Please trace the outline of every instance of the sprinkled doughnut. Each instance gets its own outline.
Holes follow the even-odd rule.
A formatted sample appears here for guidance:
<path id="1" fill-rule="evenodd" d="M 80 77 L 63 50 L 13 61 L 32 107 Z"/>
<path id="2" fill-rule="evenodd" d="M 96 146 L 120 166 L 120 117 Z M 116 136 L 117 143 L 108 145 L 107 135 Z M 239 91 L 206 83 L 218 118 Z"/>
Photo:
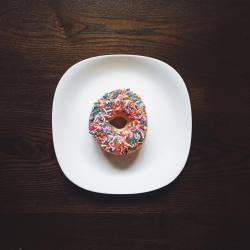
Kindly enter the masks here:
<path id="1" fill-rule="evenodd" d="M 147 130 L 147 116 L 144 103 L 143 103 L 141 98 L 135 93 L 129 89 L 118 89 L 105 94 L 104 96 L 96 101 L 92 109 L 89 120 L 89 132 L 94 138 L 97 143 L 107 152 L 116 155 L 127 155 L 139 149 L 144 141 Z"/>

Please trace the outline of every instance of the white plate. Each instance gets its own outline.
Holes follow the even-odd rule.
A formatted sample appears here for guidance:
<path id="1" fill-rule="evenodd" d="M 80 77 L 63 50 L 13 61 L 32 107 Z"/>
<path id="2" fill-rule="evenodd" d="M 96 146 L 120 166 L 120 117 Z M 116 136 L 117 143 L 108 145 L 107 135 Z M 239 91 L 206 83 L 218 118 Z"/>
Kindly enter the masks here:
<path id="1" fill-rule="evenodd" d="M 178 73 L 166 63 L 156 59 L 142 56 L 130 55 L 106 55 L 86 59 L 74 65 L 68 69 L 59 82 L 55 92 L 53 103 L 52 118 L 53 141 L 57 158 L 63 172 L 71 181 L 80 187 L 95 192 L 111 194 L 131 194 L 147 192 L 163 187 L 173 181 L 181 172 L 186 162 L 190 150 L 192 120 L 189 96 L 184 82 Z M 107 92 L 114 90 L 119 88 L 129 88 L 140 95 L 145 104 L 148 117 L 148 130 L 147 137 L 139 153 L 132 154 L 125 158 L 104 154 L 88 132 L 88 119 L 94 102 Z"/>

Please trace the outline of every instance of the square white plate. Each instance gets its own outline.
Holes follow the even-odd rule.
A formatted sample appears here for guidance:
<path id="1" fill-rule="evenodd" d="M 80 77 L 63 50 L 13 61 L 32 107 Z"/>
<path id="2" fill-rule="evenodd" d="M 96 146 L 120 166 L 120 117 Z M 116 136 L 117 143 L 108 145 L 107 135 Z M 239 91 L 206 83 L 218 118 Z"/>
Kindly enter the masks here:
<path id="1" fill-rule="evenodd" d="M 59 82 L 54 95 L 52 115 L 52 124 L 53 138 L 56 155 L 60 166 L 64 174 L 74 183 L 80 187 L 95 192 L 111 194 L 131 194 L 147 192 L 163 187 L 173 181 L 181 172 L 186 162 L 189 152 L 191 140 L 192 120 L 189 96 L 184 82 L 178 73 L 167 64 L 157 59 L 134 55 L 106 55 L 86 59 L 74 65 L 68 69 Z M 104 154 L 88 132 L 88 119 L 94 102 L 106 93 L 119 88 L 129 88 L 138 94 L 145 103 L 148 117 L 148 130 L 147 137 L 140 151 L 125 157 L 120 157 Z"/>

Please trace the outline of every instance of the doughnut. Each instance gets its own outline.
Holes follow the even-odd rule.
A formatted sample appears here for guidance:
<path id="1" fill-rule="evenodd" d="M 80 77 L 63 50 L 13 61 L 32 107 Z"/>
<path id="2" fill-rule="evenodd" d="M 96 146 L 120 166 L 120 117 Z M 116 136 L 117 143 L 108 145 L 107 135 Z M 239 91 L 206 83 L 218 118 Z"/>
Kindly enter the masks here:
<path id="1" fill-rule="evenodd" d="M 95 141 L 99 144 L 104 151 L 119 156 L 124 156 L 136 151 L 141 147 L 145 139 L 147 131 L 147 117 L 145 105 L 140 97 L 135 93 L 129 89 L 118 89 L 105 94 L 95 102 L 89 117 L 89 133 L 93 136 Z"/>

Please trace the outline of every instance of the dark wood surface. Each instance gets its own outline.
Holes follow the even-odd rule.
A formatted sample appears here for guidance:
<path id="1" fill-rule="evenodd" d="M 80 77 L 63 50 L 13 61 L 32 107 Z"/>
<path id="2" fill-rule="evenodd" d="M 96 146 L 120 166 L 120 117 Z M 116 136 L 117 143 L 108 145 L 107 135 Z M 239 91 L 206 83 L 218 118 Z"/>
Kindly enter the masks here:
<path id="1" fill-rule="evenodd" d="M 65 249 L 69 250 L 86 249 L 164 249 L 193 250 L 250 249 L 250 145 L 250 69 L 250 1 L 185 0 L 167 1 L 111 1 L 107 0 L 93 1 L 70 0 L 56 1 L 18 1 L 0 1 L 0 249 Z M 94 56 L 113 53 L 126 53 L 146 55 L 160 59 L 175 67 L 185 80 L 191 99 L 193 118 L 193 135 L 190 155 L 184 170 L 174 183 L 158 191 L 142 195 L 128 196 L 118 196 L 100 195 L 82 190 L 69 182 L 61 172 L 54 153 L 51 128 L 51 112 L 53 96 L 58 81 L 69 66 L 83 59 Z"/>

